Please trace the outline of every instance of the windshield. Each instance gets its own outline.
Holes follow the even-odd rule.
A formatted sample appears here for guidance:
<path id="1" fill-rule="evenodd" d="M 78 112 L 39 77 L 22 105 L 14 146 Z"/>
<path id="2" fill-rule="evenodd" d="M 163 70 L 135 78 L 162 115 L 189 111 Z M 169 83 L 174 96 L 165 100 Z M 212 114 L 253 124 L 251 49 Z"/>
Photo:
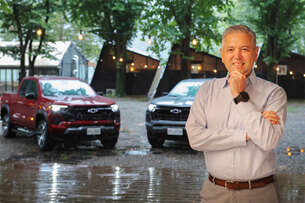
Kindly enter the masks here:
<path id="1" fill-rule="evenodd" d="M 196 81 L 194 82 L 181 82 L 176 85 L 171 91 L 169 94 L 169 96 L 173 96 L 178 97 L 178 96 L 189 97 L 195 97 L 196 94 L 198 90 L 203 82 L 204 81 Z"/>
<path id="2" fill-rule="evenodd" d="M 71 95 L 75 95 L 90 96 L 94 96 L 96 95 L 94 91 L 89 85 L 84 82 L 77 80 L 41 80 L 40 83 L 42 90 L 44 96 L 52 96 Z"/>

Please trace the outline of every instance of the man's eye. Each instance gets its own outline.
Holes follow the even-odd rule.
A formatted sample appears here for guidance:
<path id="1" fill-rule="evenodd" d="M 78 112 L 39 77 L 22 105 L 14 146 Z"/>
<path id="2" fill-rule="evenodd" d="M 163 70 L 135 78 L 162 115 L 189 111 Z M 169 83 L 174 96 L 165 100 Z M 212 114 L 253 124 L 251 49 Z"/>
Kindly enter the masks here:
<path id="1" fill-rule="evenodd" d="M 227 52 L 232 52 L 234 50 L 232 49 L 227 49 Z"/>
<path id="2" fill-rule="evenodd" d="M 247 48 L 243 48 L 242 51 L 249 51 L 249 49 Z"/>

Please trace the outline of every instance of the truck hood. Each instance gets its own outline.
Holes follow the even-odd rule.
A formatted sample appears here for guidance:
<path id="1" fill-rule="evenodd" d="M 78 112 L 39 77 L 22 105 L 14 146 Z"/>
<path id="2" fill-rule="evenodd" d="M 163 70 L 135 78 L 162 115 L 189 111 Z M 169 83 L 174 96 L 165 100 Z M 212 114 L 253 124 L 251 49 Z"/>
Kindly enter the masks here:
<path id="1" fill-rule="evenodd" d="M 162 106 L 174 106 L 189 107 L 193 104 L 194 98 L 195 97 L 175 97 L 167 95 L 168 96 L 163 96 L 154 100 L 150 103 Z"/>
<path id="2" fill-rule="evenodd" d="M 64 96 L 50 97 L 46 97 L 47 99 L 52 101 L 53 104 L 67 105 L 70 106 L 89 106 L 100 105 L 102 106 L 107 105 L 111 105 L 115 103 L 114 100 L 104 97 L 98 95 L 94 97 L 78 96 Z"/>

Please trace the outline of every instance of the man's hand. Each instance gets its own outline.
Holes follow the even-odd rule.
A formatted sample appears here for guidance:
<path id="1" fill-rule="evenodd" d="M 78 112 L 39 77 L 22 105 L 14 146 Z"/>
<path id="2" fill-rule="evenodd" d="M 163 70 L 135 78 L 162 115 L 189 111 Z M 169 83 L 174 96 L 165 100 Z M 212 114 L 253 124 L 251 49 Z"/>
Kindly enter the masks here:
<path id="1" fill-rule="evenodd" d="M 262 116 L 266 119 L 268 119 L 272 125 L 275 125 L 280 123 L 279 121 L 280 119 L 276 114 L 274 111 L 264 111 L 262 114 Z"/>
<path id="2" fill-rule="evenodd" d="M 229 83 L 231 93 L 233 97 L 234 98 L 238 96 L 240 92 L 244 91 L 244 90 L 246 86 L 246 76 L 241 73 L 238 71 L 233 71 L 229 73 L 228 85 Z"/>
<path id="3" fill-rule="evenodd" d="M 246 135 L 246 141 L 248 141 L 252 139 L 248 136 L 248 132 Z"/>
<path id="4" fill-rule="evenodd" d="M 272 125 L 275 125 L 280 123 L 279 121 L 280 119 L 276 114 L 274 111 L 264 111 L 262 114 L 262 115 L 264 118 L 269 120 Z M 246 137 L 246 141 L 252 140 L 251 139 L 248 134 L 247 132 Z"/>

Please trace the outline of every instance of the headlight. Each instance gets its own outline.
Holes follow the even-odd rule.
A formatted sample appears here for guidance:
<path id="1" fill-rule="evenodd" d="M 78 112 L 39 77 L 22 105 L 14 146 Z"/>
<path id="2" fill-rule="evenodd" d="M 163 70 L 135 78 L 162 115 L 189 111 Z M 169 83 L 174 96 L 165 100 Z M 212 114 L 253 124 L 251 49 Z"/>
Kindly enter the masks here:
<path id="1" fill-rule="evenodd" d="M 153 112 L 154 112 L 157 106 L 158 105 L 153 104 L 149 104 L 148 107 L 148 111 Z"/>
<path id="2" fill-rule="evenodd" d="M 111 106 L 113 112 L 118 112 L 119 110 L 119 106 L 117 104 L 114 104 L 112 105 Z"/>
<path id="3" fill-rule="evenodd" d="M 55 112 L 56 112 L 62 109 L 68 108 L 68 106 L 66 105 L 52 105 L 50 106 L 52 111 Z"/>

